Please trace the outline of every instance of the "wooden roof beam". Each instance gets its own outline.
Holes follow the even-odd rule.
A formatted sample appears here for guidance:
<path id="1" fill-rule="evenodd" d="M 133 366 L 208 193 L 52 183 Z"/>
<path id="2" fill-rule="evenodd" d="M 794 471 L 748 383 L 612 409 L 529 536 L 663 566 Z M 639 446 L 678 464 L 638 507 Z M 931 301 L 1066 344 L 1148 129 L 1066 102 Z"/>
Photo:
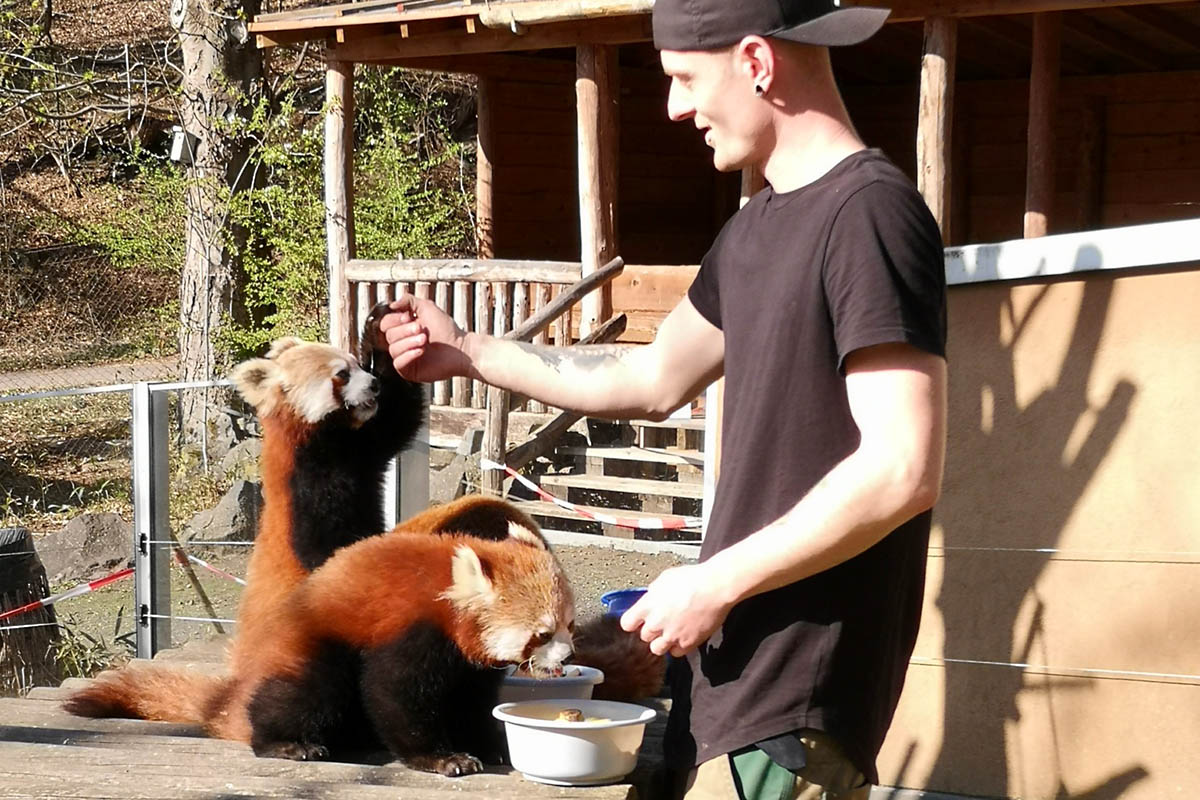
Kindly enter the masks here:
<path id="1" fill-rule="evenodd" d="M 1128 37 L 1086 16 L 1072 15 L 1069 20 L 1068 29 L 1073 33 L 1084 37 L 1119 58 L 1128 65 L 1144 71 L 1160 71 L 1168 67 L 1165 59 L 1154 57 L 1146 49 L 1131 42 Z"/>
<path id="2" fill-rule="evenodd" d="M 845 5 L 887 7 L 893 10 L 889 21 L 896 22 L 923 20 L 928 17 L 965 17 L 992 16 L 1101 8 L 1113 8 L 1131 6 L 1160 5 L 1188 2 L 1193 0 L 848 0 Z"/>
<path id="3" fill-rule="evenodd" d="M 531 26 L 517 34 L 501 29 L 479 29 L 475 34 L 460 33 L 416 34 L 404 39 L 394 33 L 347 39 L 330 47 L 329 58 L 357 62 L 385 62 L 405 58 L 511 52 L 573 47 L 581 43 L 602 44 L 620 44 L 652 39 L 649 15 L 607 18 L 584 22 L 559 23 Z"/>
<path id="4" fill-rule="evenodd" d="M 1129 7 L 1117 9 L 1118 13 L 1134 20 L 1138 23 L 1153 30 L 1159 35 L 1190 51 L 1197 51 L 1200 47 L 1200 27 L 1179 16 L 1155 7 Z"/>

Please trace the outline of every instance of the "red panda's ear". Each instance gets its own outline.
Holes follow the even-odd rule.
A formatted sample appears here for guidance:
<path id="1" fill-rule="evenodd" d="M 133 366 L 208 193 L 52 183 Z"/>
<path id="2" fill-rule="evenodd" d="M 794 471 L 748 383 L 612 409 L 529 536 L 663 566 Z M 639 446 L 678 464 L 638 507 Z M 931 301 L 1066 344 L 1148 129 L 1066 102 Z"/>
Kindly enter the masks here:
<path id="1" fill-rule="evenodd" d="M 273 341 L 269 350 L 266 356 L 269 359 L 276 359 L 281 353 L 298 345 L 304 344 L 303 340 L 296 337 L 288 336 L 279 338 Z"/>
<path id="2" fill-rule="evenodd" d="M 508 533 L 509 537 L 544 550 L 548 549 L 546 543 L 543 538 L 533 531 L 518 522 L 510 520 L 508 523 Z"/>
<path id="3" fill-rule="evenodd" d="M 272 409 L 275 397 L 274 389 L 280 382 L 280 367 L 270 359 L 258 358 L 239 363 L 231 373 L 231 379 L 237 390 L 250 405 L 254 407 L 260 417 L 268 415 Z"/>
<path id="4" fill-rule="evenodd" d="M 495 598 L 490 566 L 485 563 L 471 547 L 464 544 L 456 548 L 452 557 L 452 577 L 451 586 L 441 595 L 460 607 L 468 607 L 480 604 L 490 604 Z"/>

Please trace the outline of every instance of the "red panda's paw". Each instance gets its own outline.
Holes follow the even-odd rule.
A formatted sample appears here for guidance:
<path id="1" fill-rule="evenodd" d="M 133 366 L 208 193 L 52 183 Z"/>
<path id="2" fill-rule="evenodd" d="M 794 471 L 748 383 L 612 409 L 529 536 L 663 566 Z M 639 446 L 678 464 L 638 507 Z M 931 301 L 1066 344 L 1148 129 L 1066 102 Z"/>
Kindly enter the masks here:
<path id="1" fill-rule="evenodd" d="M 323 745 L 299 742 L 273 742 L 254 747 L 255 755 L 261 757 L 282 758 L 299 761 L 313 761 L 324 760 L 329 757 L 329 750 Z"/>
<path id="2" fill-rule="evenodd" d="M 413 769 L 437 773 L 447 777 L 459 777 L 477 773 L 483 771 L 483 764 L 479 759 L 466 753 L 453 753 L 442 755 L 432 755 L 411 757 L 405 760 L 406 765 Z"/>
<path id="3" fill-rule="evenodd" d="M 379 327 L 382 318 L 391 310 L 388 303 L 381 302 L 376 304 L 370 311 L 365 319 L 359 340 L 359 362 L 364 369 L 374 372 L 375 352 L 387 350 L 387 342 Z"/>

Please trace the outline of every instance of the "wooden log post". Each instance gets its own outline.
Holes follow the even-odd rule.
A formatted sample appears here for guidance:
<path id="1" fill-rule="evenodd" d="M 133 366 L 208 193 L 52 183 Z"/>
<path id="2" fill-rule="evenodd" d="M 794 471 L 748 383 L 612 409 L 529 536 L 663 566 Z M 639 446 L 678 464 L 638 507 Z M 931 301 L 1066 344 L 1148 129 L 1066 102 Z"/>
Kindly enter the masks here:
<path id="1" fill-rule="evenodd" d="M 616 47 L 590 44 L 576 47 L 576 82 L 580 231 L 582 274 L 585 278 L 616 254 L 616 219 L 619 72 Z M 581 303 L 580 336 L 585 335 L 611 316 L 612 302 L 611 288 L 605 287 Z"/>
<path id="2" fill-rule="evenodd" d="M 494 225 L 494 204 L 493 164 L 495 144 L 493 103 L 494 83 L 492 79 L 480 76 L 477 83 L 476 196 L 476 233 L 478 258 L 489 259 L 495 257 Z"/>
<path id="3" fill-rule="evenodd" d="M 952 139 L 957 38 L 957 21 L 944 17 L 933 17 L 925 20 L 917 138 L 918 188 L 938 223 L 945 244 L 951 241 L 951 197 L 953 158 Z"/>
<path id="4" fill-rule="evenodd" d="M 504 389 L 489 385 L 486 392 L 487 419 L 482 449 L 484 456 L 498 463 L 502 462 L 507 447 L 510 392 Z M 492 330 L 497 339 L 505 335 L 509 316 L 508 287 L 506 283 L 496 283 L 490 285 L 496 303 Z M 481 470 L 481 489 L 484 494 L 497 496 L 503 493 L 504 474 L 497 470 Z"/>
<path id="5" fill-rule="evenodd" d="M 352 322 L 351 296 L 345 273 L 346 265 L 355 255 L 355 242 L 353 218 L 353 124 L 354 118 L 353 63 L 332 60 L 327 63 L 324 160 L 329 310 L 329 342 L 335 346 L 351 350 Z"/>
<path id="6" fill-rule="evenodd" d="M 1060 72 L 1062 23 L 1061 12 L 1035 14 L 1033 26 L 1033 50 L 1030 86 L 1026 196 L 1024 220 L 1024 237 L 1031 238 L 1045 236 L 1049 229 L 1049 217 L 1053 206 L 1055 191 L 1055 128 Z"/>
<path id="7" fill-rule="evenodd" d="M 537 315 L 551 300 L 551 285 L 546 283 L 537 283 L 532 286 L 534 295 L 532 313 Z M 544 403 L 531 399 L 528 404 L 528 411 L 536 413 L 545 413 L 547 409 Z M 534 337 L 533 342 L 538 345 L 545 345 L 549 341 L 547 331 L 541 331 Z"/>
<path id="8" fill-rule="evenodd" d="M 434 300 L 438 307 L 447 312 L 451 311 L 450 296 L 450 283 L 446 281 L 438 281 L 434 287 Z M 442 380 L 435 383 L 433 389 L 433 404 L 446 406 L 451 402 L 451 380 Z"/>
<path id="9" fill-rule="evenodd" d="M 474 292 L 475 304 L 474 331 L 479 334 L 488 334 L 492 332 L 492 315 L 493 307 L 492 284 L 487 282 L 472 282 L 471 286 Z M 481 409 L 486 406 L 487 388 L 483 382 L 478 380 L 473 380 L 471 384 L 471 407 Z"/>
<path id="10" fill-rule="evenodd" d="M 1100 95 L 1090 95 L 1084 98 L 1079 139 L 1079 157 L 1077 169 L 1077 200 L 1075 204 L 1079 214 L 1077 225 L 1079 230 L 1095 229 L 1103 226 L 1103 216 L 1105 159 L 1107 135 L 1106 117 L 1107 113 L 1106 98 Z"/>
<path id="11" fill-rule="evenodd" d="M 456 281 L 454 285 L 453 304 L 453 317 L 456 323 L 463 331 L 471 330 L 472 304 L 472 298 L 471 283 L 464 281 Z M 460 376 L 455 376 L 452 381 L 451 406 L 460 408 L 469 406 L 472 383 L 470 377 Z"/>
<path id="12" fill-rule="evenodd" d="M 54 686 L 60 682 L 60 671 L 52 649 L 58 638 L 54 608 L 50 606 L 35 609 L 0 623 L 0 695 L 23 695 L 34 686 Z M 32 537 L 26 528 L 0 528 L 0 612 L 15 609 L 51 595 L 45 570 L 35 551 Z"/>

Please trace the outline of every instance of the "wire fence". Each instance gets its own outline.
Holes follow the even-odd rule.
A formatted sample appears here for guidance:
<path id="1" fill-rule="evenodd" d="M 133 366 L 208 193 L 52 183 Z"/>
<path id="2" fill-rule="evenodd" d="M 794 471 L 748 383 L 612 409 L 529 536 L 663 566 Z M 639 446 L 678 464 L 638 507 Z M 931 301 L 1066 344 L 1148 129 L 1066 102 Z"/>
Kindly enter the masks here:
<path id="1" fill-rule="evenodd" d="M 176 375 L 177 277 L 157 271 L 118 267 L 104 254 L 82 245 L 62 245 L 30 249 L 0 250 L 0 395 L 170 378 Z"/>
<path id="2" fill-rule="evenodd" d="M 132 580 L 119 580 L 92 591 L 80 588 L 119 573 L 133 563 L 137 544 L 135 533 L 133 386 L 128 384 L 40 392 L 0 398 L 0 528 L 16 532 L 22 543 L 0 551 L 0 576 L 4 576 L 4 609 L 60 594 L 63 601 L 0 622 L 0 693 L 15 694 L 74 675 L 88 675 L 134 654 L 139 615 L 169 620 L 169 646 L 231 633 L 258 515 L 256 421 L 228 407 L 226 386 L 179 387 L 167 392 L 166 484 L 168 517 L 165 539 L 156 542 L 170 553 L 167 581 L 170 602 L 147 612 L 138 608 Z M 200 401 L 217 410 L 210 434 L 201 441 L 184 441 L 178 408 L 186 401 Z"/>

